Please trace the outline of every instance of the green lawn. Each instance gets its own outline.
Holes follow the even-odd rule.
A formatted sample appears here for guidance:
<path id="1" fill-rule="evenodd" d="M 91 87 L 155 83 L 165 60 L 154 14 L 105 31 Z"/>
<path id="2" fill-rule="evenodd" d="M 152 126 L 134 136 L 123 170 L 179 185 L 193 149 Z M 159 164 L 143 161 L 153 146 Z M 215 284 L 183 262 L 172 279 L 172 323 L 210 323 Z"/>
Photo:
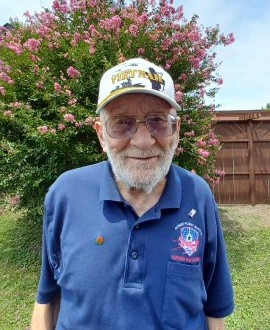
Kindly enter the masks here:
<path id="1" fill-rule="evenodd" d="M 270 206 L 258 206 L 254 207 L 248 206 L 229 207 L 220 209 L 227 246 L 233 277 L 235 291 L 236 305 L 235 313 L 228 318 L 228 329 L 237 330 L 270 330 L 270 251 L 269 247 L 270 239 Z"/>
<path id="2" fill-rule="evenodd" d="M 270 206 L 238 206 L 236 207 L 221 207 L 220 211 L 222 219 L 235 289 L 236 305 L 235 313 L 228 318 L 228 329 L 237 330 L 270 330 L 270 251 L 269 247 L 270 237 Z M 40 226 L 34 229 L 32 238 L 27 235 L 29 224 L 22 224 L 18 214 L 8 212 L 0 215 L 0 326 L 0 330 L 25 330 L 29 325 L 34 301 L 40 266 Z"/>

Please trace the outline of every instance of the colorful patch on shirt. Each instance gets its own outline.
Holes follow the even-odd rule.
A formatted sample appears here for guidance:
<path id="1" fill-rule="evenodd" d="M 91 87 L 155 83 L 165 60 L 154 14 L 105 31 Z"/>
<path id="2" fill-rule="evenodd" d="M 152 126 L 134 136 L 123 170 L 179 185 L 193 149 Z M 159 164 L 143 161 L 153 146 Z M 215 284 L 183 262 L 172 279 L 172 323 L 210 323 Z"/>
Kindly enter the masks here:
<path id="1" fill-rule="evenodd" d="M 198 255 L 201 239 L 202 232 L 200 228 L 194 224 L 190 222 L 183 222 L 174 227 L 178 234 L 178 238 L 172 241 L 175 245 L 172 250 L 172 254 L 171 259 L 175 261 L 190 263 L 198 263 L 201 261 L 201 257 Z"/>

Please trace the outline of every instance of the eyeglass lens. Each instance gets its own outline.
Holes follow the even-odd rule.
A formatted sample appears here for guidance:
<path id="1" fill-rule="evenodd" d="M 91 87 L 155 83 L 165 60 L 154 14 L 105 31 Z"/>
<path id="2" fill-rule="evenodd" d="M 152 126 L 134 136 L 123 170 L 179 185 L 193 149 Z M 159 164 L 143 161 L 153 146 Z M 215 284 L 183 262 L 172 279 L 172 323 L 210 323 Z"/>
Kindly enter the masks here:
<path id="1" fill-rule="evenodd" d="M 175 132 L 177 119 L 171 114 L 167 114 L 159 113 L 157 114 L 151 114 L 146 117 L 145 120 L 140 120 L 136 119 L 136 117 L 128 115 L 121 115 L 110 117 L 107 120 L 105 124 L 108 135 L 113 138 L 117 139 L 121 139 L 130 138 L 136 133 L 138 124 L 144 122 L 150 134 L 155 137 L 165 137 L 173 135 Z"/>

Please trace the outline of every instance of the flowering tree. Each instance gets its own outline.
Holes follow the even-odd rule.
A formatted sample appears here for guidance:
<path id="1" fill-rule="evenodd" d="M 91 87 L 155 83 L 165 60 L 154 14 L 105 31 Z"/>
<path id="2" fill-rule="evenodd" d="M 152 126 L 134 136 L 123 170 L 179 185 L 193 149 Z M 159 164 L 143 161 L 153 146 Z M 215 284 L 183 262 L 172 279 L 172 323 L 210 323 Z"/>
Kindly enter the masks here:
<path id="1" fill-rule="evenodd" d="M 219 44 L 227 45 L 234 41 L 233 35 L 223 36 L 217 27 L 204 29 L 198 25 L 196 15 L 189 22 L 183 17 L 183 7 L 175 8 L 172 1 L 161 0 L 157 6 L 155 1 L 147 0 L 120 1 L 74 0 L 55 0 L 51 9 L 32 15 L 26 11 L 27 22 L 11 21 L 12 29 L 1 28 L 0 35 L 0 136 L 1 144 L 0 155 L 1 159 L 0 192 L 14 196 L 12 200 L 28 211 L 28 216 L 37 218 L 40 212 L 44 196 L 49 186 L 59 174 L 68 169 L 97 162 L 104 158 L 93 128 L 99 81 L 103 72 L 117 63 L 133 57 L 143 57 L 164 67 L 172 76 L 175 82 L 176 98 L 183 110 L 180 115 L 182 120 L 181 139 L 175 158 L 176 163 L 203 176 L 211 182 L 217 180 L 220 174 L 214 167 L 215 156 L 220 144 L 211 129 L 214 105 L 205 105 L 204 95 L 214 96 L 222 81 L 217 72 L 214 49 Z"/>

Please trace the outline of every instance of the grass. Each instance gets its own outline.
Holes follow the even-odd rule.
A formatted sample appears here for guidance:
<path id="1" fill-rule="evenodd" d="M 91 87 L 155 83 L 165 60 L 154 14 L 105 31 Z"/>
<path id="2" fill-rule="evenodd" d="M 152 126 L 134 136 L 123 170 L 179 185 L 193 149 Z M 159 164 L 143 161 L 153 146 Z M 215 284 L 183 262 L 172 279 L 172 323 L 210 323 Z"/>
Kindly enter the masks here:
<path id="1" fill-rule="evenodd" d="M 34 237 L 29 237 L 29 225 L 27 222 L 21 223 L 21 218 L 19 214 L 9 212 L 0 215 L 0 306 L 0 330 L 24 330 L 29 326 L 33 307 L 35 299 L 36 289 L 39 275 L 40 263 L 40 249 L 36 247 L 37 243 L 40 247 L 40 235 L 33 230 Z M 40 231 L 37 227 L 36 230 Z"/>
<path id="2" fill-rule="evenodd" d="M 233 315 L 227 319 L 227 327 L 231 330 L 270 330 L 270 292 L 269 288 L 270 278 L 270 251 L 269 247 L 270 237 L 270 205 L 253 207 L 249 206 L 243 206 L 221 207 L 220 210 L 234 283 L 236 303 L 236 309 Z M 0 214 L 0 330 L 25 330 L 29 325 L 36 292 L 40 266 L 40 226 L 31 229 L 32 237 L 28 234 L 30 224 L 26 221 L 22 222 L 20 215 L 9 212 Z"/>
<path id="3" fill-rule="evenodd" d="M 235 292 L 236 308 L 234 314 L 227 319 L 228 329 L 237 330 L 270 330 L 270 292 L 269 288 L 270 278 L 270 252 L 269 248 L 270 236 L 270 206 L 259 206 L 253 207 L 249 206 L 220 208 L 220 212 L 222 220 L 230 263 L 232 271 Z"/>

